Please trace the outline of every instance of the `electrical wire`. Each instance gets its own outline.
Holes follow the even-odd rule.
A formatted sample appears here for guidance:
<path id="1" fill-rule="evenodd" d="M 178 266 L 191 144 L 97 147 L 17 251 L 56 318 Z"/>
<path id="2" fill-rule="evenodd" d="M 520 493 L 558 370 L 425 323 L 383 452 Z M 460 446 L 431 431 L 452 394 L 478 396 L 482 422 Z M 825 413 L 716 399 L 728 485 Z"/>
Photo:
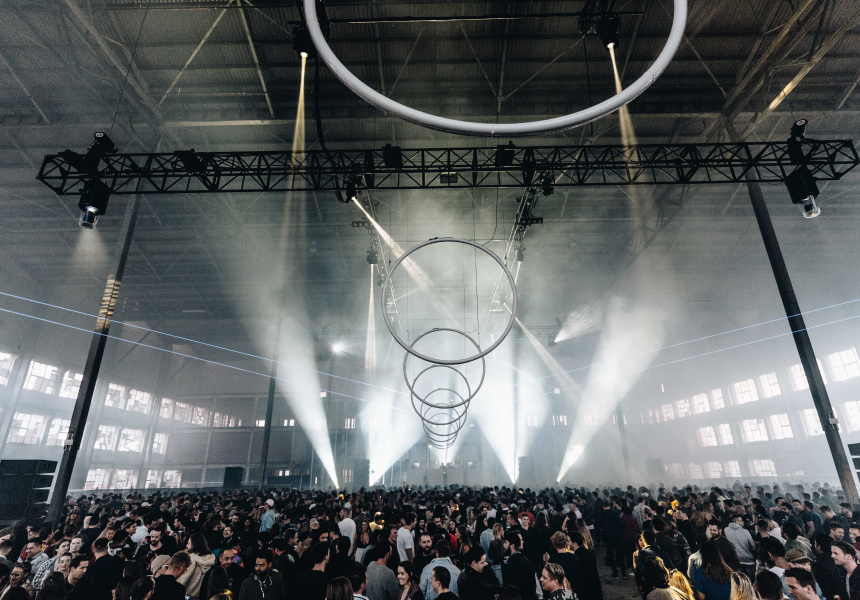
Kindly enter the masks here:
<path id="1" fill-rule="evenodd" d="M 108 135 L 110 135 L 118 115 L 118 111 L 121 104 L 132 67 L 142 32 L 149 10 L 149 5 L 146 6 L 133 49 L 123 83 L 121 87 L 120 93 L 112 120 Z"/>

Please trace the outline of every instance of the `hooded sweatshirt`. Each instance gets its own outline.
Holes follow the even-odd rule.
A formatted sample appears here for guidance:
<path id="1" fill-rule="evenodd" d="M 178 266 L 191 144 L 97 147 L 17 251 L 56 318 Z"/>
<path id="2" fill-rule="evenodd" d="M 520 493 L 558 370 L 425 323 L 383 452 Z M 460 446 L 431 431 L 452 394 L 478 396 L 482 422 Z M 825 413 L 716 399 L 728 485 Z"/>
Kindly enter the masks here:
<path id="1" fill-rule="evenodd" d="M 186 587 L 186 594 L 193 599 L 199 598 L 201 585 L 203 578 L 207 571 L 215 565 L 216 559 L 215 555 L 211 553 L 202 556 L 190 552 L 191 564 L 184 574 L 177 579 L 178 582 Z"/>

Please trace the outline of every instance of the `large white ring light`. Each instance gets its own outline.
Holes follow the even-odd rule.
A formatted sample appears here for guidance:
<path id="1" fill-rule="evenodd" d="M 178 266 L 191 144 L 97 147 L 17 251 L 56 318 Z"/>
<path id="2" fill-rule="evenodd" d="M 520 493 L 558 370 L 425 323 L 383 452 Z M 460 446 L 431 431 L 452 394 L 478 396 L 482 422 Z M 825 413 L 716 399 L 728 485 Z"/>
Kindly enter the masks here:
<path id="1" fill-rule="evenodd" d="M 579 126 L 598 119 L 629 103 L 649 88 L 669 65 L 683 38 L 687 14 L 687 0 L 674 0 L 674 10 L 672 27 L 663 49 L 649 69 L 638 79 L 621 92 L 589 108 L 564 116 L 539 121 L 505 124 L 479 123 L 456 120 L 425 113 L 398 103 L 369 87 L 348 70 L 332 51 L 321 30 L 316 10 L 316 0 L 303 0 L 305 16 L 309 32 L 319 55 L 340 81 L 360 97 L 377 108 L 391 113 L 405 120 L 433 129 L 457 134 L 491 136 L 521 136 L 555 132 Z"/>

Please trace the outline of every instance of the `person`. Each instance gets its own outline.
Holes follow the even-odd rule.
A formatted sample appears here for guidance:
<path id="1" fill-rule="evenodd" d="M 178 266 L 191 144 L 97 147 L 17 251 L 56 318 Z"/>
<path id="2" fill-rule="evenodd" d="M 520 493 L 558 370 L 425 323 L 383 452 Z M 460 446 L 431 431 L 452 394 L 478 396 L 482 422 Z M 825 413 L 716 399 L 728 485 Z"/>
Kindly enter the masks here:
<path id="1" fill-rule="evenodd" d="M 262 515 L 259 530 L 259 532 L 268 532 L 275 523 L 276 518 L 276 514 L 274 510 L 274 500 L 270 498 L 265 501 L 266 510 L 264 514 Z"/>
<path id="2" fill-rule="evenodd" d="M 634 577 L 637 586 L 643 595 L 648 595 L 642 592 L 643 586 L 643 577 L 644 567 L 648 559 L 653 557 L 660 558 L 666 570 L 676 568 L 671 559 L 670 555 L 661 548 L 656 545 L 657 535 L 655 531 L 651 529 L 645 529 L 641 534 L 639 540 L 640 549 L 636 552 L 635 557 Z"/>
<path id="3" fill-rule="evenodd" d="M 732 571 L 725 561 L 718 547 L 712 540 L 701 545 L 702 563 L 701 567 L 697 571 L 693 583 L 698 600 L 730 600 L 731 594 L 731 583 L 730 579 Z"/>
<path id="4" fill-rule="evenodd" d="M 436 543 L 436 558 L 426 565 L 422 572 L 419 585 L 424 596 L 425 600 L 435 600 L 437 593 L 432 586 L 432 573 L 434 568 L 441 567 L 449 571 L 449 585 L 453 586 L 452 593 L 458 594 L 457 582 L 460 572 L 450 559 L 451 547 L 448 541 L 443 540 Z"/>
<path id="5" fill-rule="evenodd" d="M 491 565 L 492 569 L 500 584 L 502 583 L 502 566 L 504 562 L 504 526 L 500 523 L 496 523 L 493 528 L 493 538 L 490 542 L 488 551 L 487 552 L 488 560 Z"/>
<path id="6" fill-rule="evenodd" d="M 345 505 L 340 508 L 340 520 L 338 526 L 341 536 L 348 538 L 350 541 L 349 555 L 352 553 L 356 543 L 356 535 L 357 527 L 355 522 L 351 517 L 351 507 Z"/>
<path id="7" fill-rule="evenodd" d="M 816 583 L 812 573 L 804 569 L 796 568 L 790 568 L 785 572 L 786 581 L 791 597 L 795 600 L 821 600 L 816 590 Z"/>
<path id="8" fill-rule="evenodd" d="M 719 522 L 712 519 L 708 525 L 708 533 L 710 541 L 714 543 L 725 562 L 731 570 L 740 570 L 741 566 L 734 544 L 725 538 L 723 529 Z"/>
<path id="9" fill-rule="evenodd" d="M 857 563 L 856 552 L 852 546 L 843 541 L 841 542 L 833 542 L 831 546 L 831 555 L 835 564 L 843 570 L 845 584 L 839 597 L 843 600 L 856 600 L 860 599 L 860 569 L 857 568 Z"/>
<path id="10" fill-rule="evenodd" d="M 393 553 L 393 546 L 388 540 L 383 540 L 372 550 L 371 561 L 367 566 L 367 581 L 366 594 L 373 600 L 397 600 L 400 595 L 400 589 L 394 572 L 386 566 Z"/>
<path id="11" fill-rule="evenodd" d="M 679 600 L 695 600 L 695 594 L 687 577 L 680 571 L 675 569 L 674 569 L 669 572 L 669 582 L 670 588 L 676 596 L 680 596 Z"/>
<path id="12" fill-rule="evenodd" d="M 555 553 L 549 557 L 549 562 L 560 565 L 563 569 L 571 590 L 576 595 L 579 591 L 580 567 L 578 558 L 568 547 L 568 537 L 564 532 L 558 531 L 551 536 L 550 540 Z"/>
<path id="13" fill-rule="evenodd" d="M 187 570 L 190 566 L 191 560 L 186 552 L 178 552 L 166 563 L 166 567 L 161 574 L 155 577 L 155 585 L 151 600 L 185 600 L 186 592 L 185 587 L 177 581 Z"/>
<path id="14" fill-rule="evenodd" d="M 89 565 L 89 557 L 80 553 L 78 556 L 74 557 L 70 563 L 70 567 L 65 579 L 66 583 L 66 594 L 70 593 L 80 579 L 86 575 L 86 571 Z"/>
<path id="15" fill-rule="evenodd" d="M 505 534 L 505 551 L 509 553 L 508 558 L 503 567 L 503 582 L 505 586 L 512 585 L 518 589 L 524 600 L 536 600 L 537 594 L 537 587 L 535 565 L 521 552 L 522 546 L 522 538 L 520 532 L 512 529 Z"/>
<path id="16" fill-rule="evenodd" d="M 570 542 L 570 547 L 579 562 L 580 569 L 578 597 L 580 597 L 584 600 L 603 600 L 602 586 L 598 569 L 595 555 L 593 551 L 585 547 L 585 541 L 581 533 L 575 531 L 568 534 Z"/>
<path id="17" fill-rule="evenodd" d="M 36 595 L 36 600 L 63 600 L 66 594 L 65 585 L 65 577 L 63 573 L 57 572 L 52 572 L 42 582 L 40 590 Z M 117 598 L 117 600 L 126 600 L 121 598 Z"/>
<path id="18" fill-rule="evenodd" d="M 214 554 L 212 553 L 204 536 L 198 532 L 190 536 L 186 545 L 186 550 L 191 560 L 191 564 L 184 574 L 177 581 L 186 588 L 186 594 L 195 600 L 199 598 L 202 581 L 205 574 L 215 565 L 216 559 Z"/>
<path id="19" fill-rule="evenodd" d="M 642 593 L 647 600 L 682 600 L 680 590 L 673 589 L 670 583 L 670 573 L 666 568 L 661 558 L 654 556 L 649 556 L 645 561 L 642 571 Z"/>
<path id="20" fill-rule="evenodd" d="M 435 597 L 439 600 L 459 600 L 459 596 L 449 589 L 451 578 L 451 573 L 444 566 L 438 566 L 433 568 L 431 578 L 431 582 L 432 588 L 435 593 Z"/>
<path id="21" fill-rule="evenodd" d="M 575 597 L 573 593 L 569 588 L 564 569 L 559 565 L 555 563 L 547 563 L 543 569 L 539 580 L 541 587 L 544 592 L 544 600 L 573 600 Z"/>
<path id="22" fill-rule="evenodd" d="M 42 538 L 37 534 L 36 536 L 28 541 L 25 547 L 26 559 L 30 564 L 31 573 L 37 571 L 40 566 L 51 558 L 46 551 L 46 547 L 42 542 Z"/>
<path id="23" fill-rule="evenodd" d="M 493 600 L 501 588 L 495 576 L 487 566 L 486 554 L 480 546 L 473 546 L 467 553 L 465 559 L 466 565 L 458 577 L 457 585 L 458 593 L 462 598 L 478 600 Z"/>
<path id="24" fill-rule="evenodd" d="M 762 600 L 783 600 L 785 597 L 781 579 L 774 573 L 766 569 L 760 571 L 756 574 L 755 585 L 756 590 Z"/>
<path id="25" fill-rule="evenodd" d="M 418 548 L 418 553 L 413 562 L 414 571 L 419 577 L 424 568 L 432 561 L 435 556 L 435 553 L 433 549 L 433 537 L 427 532 L 422 532 L 419 537 Z"/>
<path id="26" fill-rule="evenodd" d="M 54 571 L 61 570 L 56 568 L 60 557 L 68 554 L 65 562 L 66 569 L 62 569 L 62 573 L 66 571 L 71 558 L 71 554 L 69 554 L 70 547 L 70 540 L 63 539 L 57 546 L 54 557 L 43 563 L 38 569 L 33 570 L 34 574 L 30 582 L 35 594 L 38 594 L 40 588 L 45 578 Z M 0 559 L 4 560 L 2 554 L 2 550 L 0 550 Z"/>
<path id="27" fill-rule="evenodd" d="M 414 542 L 412 534 L 415 525 L 416 517 L 415 513 L 408 513 L 403 517 L 404 523 L 397 533 L 396 542 L 397 553 L 401 562 L 406 561 L 412 562 L 414 559 Z"/>
<path id="28" fill-rule="evenodd" d="M 227 587 L 233 594 L 238 596 L 241 585 L 247 576 L 244 569 L 235 563 L 235 551 L 231 548 L 226 548 L 221 551 L 218 557 L 218 566 L 223 569 L 228 581 Z M 204 575 L 201 584 L 201 590 L 205 590 L 207 594 L 210 589 L 210 585 L 209 581 L 215 568 L 208 570 Z M 201 598 L 207 598 L 209 597 L 202 593 Z"/>
<path id="29" fill-rule="evenodd" d="M 308 552 L 312 568 L 300 576 L 296 585 L 300 597 L 310 600 L 324 600 L 328 582 L 325 570 L 329 560 L 329 547 L 327 542 L 316 542 Z M 259 588 L 261 579 L 256 582 L 247 579 L 243 584 L 242 589 L 247 585 Z M 269 564 L 268 572 L 264 567 L 263 572 L 267 573 L 272 570 Z M 278 573 L 278 580 L 283 584 L 280 574 Z"/>
<path id="30" fill-rule="evenodd" d="M 325 600 L 354 600 L 354 591 L 350 579 L 346 577 L 334 577 L 327 585 L 325 596 Z"/>
<path id="31" fill-rule="evenodd" d="M 612 568 L 612 575 L 614 579 L 619 579 L 619 566 L 623 577 L 627 579 L 627 563 L 624 558 L 622 540 L 622 526 L 620 518 L 620 511 L 612 508 L 609 501 L 605 499 L 602 510 L 598 514 L 596 525 L 600 531 L 603 540 L 606 546 L 606 565 Z"/>
<path id="32" fill-rule="evenodd" d="M 396 577 L 401 590 L 399 600 L 424 600 L 423 594 L 415 578 L 412 563 L 405 561 L 398 565 Z"/>
<path id="33" fill-rule="evenodd" d="M 810 541 L 802 535 L 800 528 L 792 522 L 786 522 L 782 527 L 782 533 L 786 541 L 785 547 L 786 551 L 797 548 L 802 550 L 810 559 L 814 560 L 814 557 Z"/>
<path id="34" fill-rule="evenodd" d="M 622 530 L 622 546 L 621 550 L 626 563 L 632 565 L 633 563 L 633 556 L 637 546 L 637 541 L 641 533 L 641 528 L 639 523 L 633 514 L 633 511 L 629 505 L 625 504 L 622 508 L 622 513 L 620 518 Z M 568 575 L 568 579 L 571 584 L 574 591 L 576 591 L 576 587 L 573 580 Z"/>
<path id="35" fill-rule="evenodd" d="M 122 577 L 125 562 L 120 556 L 111 556 L 108 552 L 109 541 L 105 537 L 100 537 L 93 542 L 92 549 L 95 559 L 87 569 L 86 575 L 94 580 L 96 592 L 94 600 L 111 600 L 113 591 Z"/>
<path id="36" fill-rule="evenodd" d="M 740 570 L 750 578 L 755 577 L 757 548 L 750 533 L 743 526 L 743 516 L 735 514 L 724 531 L 725 538 L 731 542 L 735 549 L 740 565 Z"/>
<path id="37" fill-rule="evenodd" d="M 133 583 L 130 595 L 130 600 L 151 600 L 154 594 L 154 582 L 149 578 L 142 578 Z"/>
<path id="38" fill-rule="evenodd" d="M 359 563 L 354 570 L 351 578 L 351 582 L 354 594 L 353 595 L 354 600 L 370 600 L 365 596 L 366 586 L 366 570 L 364 566 Z"/>
<path id="39" fill-rule="evenodd" d="M 0 599 L 4 600 L 10 591 L 14 588 L 22 588 L 31 599 L 33 595 L 31 587 L 27 581 L 27 577 L 29 573 L 29 563 L 25 562 L 15 564 L 9 577 L 9 584 L 0 596 Z"/>
<path id="40" fill-rule="evenodd" d="M 741 572 L 735 572 L 731 574 L 731 594 L 730 596 L 731 600 L 760 600 L 759 596 L 754 587 L 752 582 L 746 574 Z"/>

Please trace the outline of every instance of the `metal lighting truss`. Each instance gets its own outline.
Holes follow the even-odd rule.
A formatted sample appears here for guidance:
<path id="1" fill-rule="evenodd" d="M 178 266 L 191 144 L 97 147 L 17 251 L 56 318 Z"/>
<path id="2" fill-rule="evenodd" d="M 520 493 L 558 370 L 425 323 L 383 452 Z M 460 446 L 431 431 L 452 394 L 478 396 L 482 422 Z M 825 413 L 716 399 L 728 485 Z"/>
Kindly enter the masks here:
<path id="1" fill-rule="evenodd" d="M 393 149 L 287 152 L 195 152 L 189 161 L 189 152 L 101 155 L 94 167 L 80 169 L 79 154 L 67 152 L 45 156 L 37 178 L 59 195 L 78 194 L 85 181 L 97 179 L 107 186 L 111 194 L 149 194 L 280 191 L 318 191 L 343 189 L 344 182 L 360 176 L 370 189 L 523 188 L 532 185 L 535 173 L 551 173 L 554 187 L 647 184 L 712 184 L 749 182 L 781 182 L 798 166 L 790 157 L 786 141 L 753 143 L 621 145 L 513 148 Z M 837 180 L 860 163 L 856 149 L 850 140 L 803 140 L 804 163 L 818 180 Z M 504 152 L 510 160 L 498 161 L 497 152 Z M 394 149 L 400 160 L 391 160 Z"/>

